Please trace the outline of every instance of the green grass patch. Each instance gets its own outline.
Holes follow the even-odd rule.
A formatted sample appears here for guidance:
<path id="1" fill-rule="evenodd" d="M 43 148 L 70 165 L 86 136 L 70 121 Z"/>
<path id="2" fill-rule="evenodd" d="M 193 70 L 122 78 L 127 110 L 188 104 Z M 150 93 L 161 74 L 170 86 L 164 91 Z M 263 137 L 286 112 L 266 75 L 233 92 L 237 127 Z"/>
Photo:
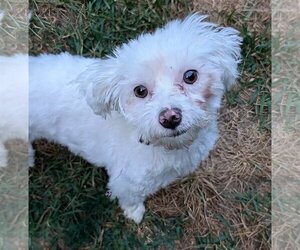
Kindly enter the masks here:
<path id="1" fill-rule="evenodd" d="M 226 100 L 230 105 L 242 105 L 247 104 L 252 106 L 258 118 L 260 126 L 260 130 L 262 131 L 271 129 L 271 23 L 268 23 L 263 32 L 259 33 L 250 30 L 248 26 L 244 25 L 240 28 L 241 36 L 243 37 L 242 52 L 242 62 L 240 66 L 241 76 L 239 80 L 239 88 L 233 90 L 227 93 Z M 242 91 L 248 92 L 252 93 L 246 97 L 240 95 Z"/>
<path id="2" fill-rule="evenodd" d="M 124 217 L 122 211 L 118 206 L 116 200 L 112 201 L 106 196 L 107 175 L 104 169 L 94 167 L 84 161 L 80 158 L 73 155 L 64 148 L 59 148 L 55 155 L 50 155 L 37 151 L 37 166 L 30 171 L 30 183 L 29 187 L 30 195 L 30 211 L 29 215 L 30 219 L 29 228 L 31 237 L 30 246 L 31 249 L 42 249 L 43 244 L 49 245 L 53 249 L 59 249 L 65 246 L 72 246 L 72 249 L 79 249 L 83 247 L 88 247 L 88 249 L 98 249 L 101 247 L 108 249 L 144 249 L 155 248 L 159 246 L 174 247 L 174 240 L 179 240 L 182 236 L 184 231 L 182 218 L 170 218 L 164 219 L 148 212 L 145 217 L 143 225 L 151 228 L 146 235 L 137 235 L 138 226 Z"/>
<path id="3" fill-rule="evenodd" d="M 87 56 L 104 56 L 111 53 L 112 49 L 121 44 L 135 37 L 142 32 L 153 30 L 158 27 L 163 25 L 171 17 L 171 3 L 185 5 L 183 1 L 152 1 L 151 3 L 147 1 L 120 1 L 110 0 L 100 1 L 93 0 L 89 1 L 55 1 L 50 4 L 46 1 L 32 1 L 30 6 L 38 11 L 37 15 L 33 16 L 31 28 L 31 42 L 30 53 L 37 54 L 43 51 L 54 53 L 58 53 L 63 50 L 67 50 L 75 54 Z M 53 23 L 48 21 L 49 14 L 53 18 Z"/>
<path id="4" fill-rule="evenodd" d="M 201 250 L 212 249 L 238 249 L 236 240 L 233 239 L 231 235 L 227 232 L 223 232 L 218 235 L 215 235 L 211 233 L 207 235 L 204 236 L 206 237 L 202 237 L 200 236 L 196 237 L 197 249 Z"/>

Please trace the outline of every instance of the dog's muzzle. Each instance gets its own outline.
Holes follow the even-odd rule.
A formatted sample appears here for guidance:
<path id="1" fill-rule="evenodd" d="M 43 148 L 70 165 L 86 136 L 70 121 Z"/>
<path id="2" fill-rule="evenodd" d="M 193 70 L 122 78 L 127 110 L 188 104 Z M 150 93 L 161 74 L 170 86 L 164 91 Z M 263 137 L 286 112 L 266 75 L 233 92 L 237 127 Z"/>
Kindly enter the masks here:
<path id="1" fill-rule="evenodd" d="M 174 130 L 181 122 L 182 118 L 182 111 L 178 108 L 172 108 L 170 109 L 165 109 L 160 112 L 159 117 L 159 123 L 165 128 Z"/>

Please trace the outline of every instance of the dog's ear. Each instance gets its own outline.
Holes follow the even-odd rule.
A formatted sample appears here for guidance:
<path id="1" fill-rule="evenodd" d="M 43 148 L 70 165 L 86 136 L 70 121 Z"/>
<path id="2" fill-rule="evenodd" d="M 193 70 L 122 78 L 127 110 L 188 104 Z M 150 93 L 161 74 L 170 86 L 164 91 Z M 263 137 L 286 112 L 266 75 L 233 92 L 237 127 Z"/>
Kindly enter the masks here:
<path id="1" fill-rule="evenodd" d="M 224 84 L 226 89 L 229 89 L 234 83 L 238 75 L 237 67 L 240 62 L 240 58 L 242 38 L 239 36 L 239 32 L 233 28 L 227 27 L 222 27 L 210 22 L 204 20 L 208 17 L 198 13 L 194 13 L 186 18 L 183 22 L 184 30 L 186 34 L 197 34 L 199 38 L 198 42 L 199 50 L 207 52 L 207 59 L 220 69 L 222 80 Z M 176 25 L 176 21 L 172 24 Z"/>
<path id="2" fill-rule="evenodd" d="M 81 82 L 80 85 L 81 92 L 83 93 L 89 106 L 91 107 L 95 114 L 100 115 L 104 117 L 112 111 L 114 110 L 118 111 L 120 108 L 119 98 L 120 90 L 120 86 L 118 85 L 120 78 L 117 74 L 117 62 L 116 58 L 109 58 L 107 59 L 99 60 L 98 62 L 90 66 L 81 76 L 79 80 Z"/>
<path id="3" fill-rule="evenodd" d="M 239 75 L 238 69 L 238 65 L 241 60 L 241 47 L 242 39 L 239 35 L 238 31 L 232 28 L 221 27 L 216 29 L 217 32 L 215 33 L 217 37 L 219 45 L 217 47 L 217 51 L 216 55 L 218 58 L 217 60 L 222 73 L 222 80 L 224 84 L 226 89 L 230 89 L 230 87 L 234 84 L 236 79 Z"/>

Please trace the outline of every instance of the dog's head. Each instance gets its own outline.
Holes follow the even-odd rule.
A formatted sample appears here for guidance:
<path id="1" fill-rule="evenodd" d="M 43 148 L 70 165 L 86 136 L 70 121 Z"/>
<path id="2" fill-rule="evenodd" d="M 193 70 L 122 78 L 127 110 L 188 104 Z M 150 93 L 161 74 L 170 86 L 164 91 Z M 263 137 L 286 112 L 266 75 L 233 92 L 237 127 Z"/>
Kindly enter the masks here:
<path id="1" fill-rule="evenodd" d="M 170 22 L 164 27 L 151 34 L 144 34 L 115 50 L 114 55 L 95 64 L 93 69 L 89 69 L 88 78 L 89 85 L 84 88 L 87 101 L 96 114 L 105 116 L 112 111 L 120 112 L 128 123 L 132 125 L 138 132 L 140 141 L 146 143 L 183 145 L 188 141 L 193 140 L 200 128 L 208 125 L 211 119 L 215 119 L 224 90 L 233 84 L 238 74 L 237 68 L 240 58 L 240 49 L 241 39 L 235 29 L 220 27 L 204 21 L 205 16 L 194 14 L 181 21 L 177 20 Z"/>

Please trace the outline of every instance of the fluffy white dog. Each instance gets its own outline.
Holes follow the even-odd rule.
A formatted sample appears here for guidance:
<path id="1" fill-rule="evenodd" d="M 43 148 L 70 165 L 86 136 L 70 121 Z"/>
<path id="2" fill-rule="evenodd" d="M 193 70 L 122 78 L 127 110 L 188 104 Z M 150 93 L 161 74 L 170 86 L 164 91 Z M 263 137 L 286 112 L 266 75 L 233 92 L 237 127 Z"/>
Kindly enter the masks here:
<path id="1" fill-rule="evenodd" d="M 150 34 L 144 34 L 117 48 L 112 55 L 104 59 L 94 59 L 71 55 L 66 53 L 58 55 L 42 55 L 30 58 L 30 139 L 44 138 L 67 146 L 72 152 L 81 156 L 91 163 L 106 168 L 110 178 L 108 185 L 113 198 L 117 197 L 126 216 L 138 223 L 142 220 L 145 208 L 143 203 L 146 197 L 179 178 L 189 174 L 195 170 L 213 147 L 218 136 L 217 120 L 218 112 L 224 90 L 233 84 L 238 74 L 237 68 L 240 58 L 240 49 L 241 39 L 235 29 L 220 27 L 204 21 L 205 17 L 195 13 L 183 20 L 176 20 Z"/>

